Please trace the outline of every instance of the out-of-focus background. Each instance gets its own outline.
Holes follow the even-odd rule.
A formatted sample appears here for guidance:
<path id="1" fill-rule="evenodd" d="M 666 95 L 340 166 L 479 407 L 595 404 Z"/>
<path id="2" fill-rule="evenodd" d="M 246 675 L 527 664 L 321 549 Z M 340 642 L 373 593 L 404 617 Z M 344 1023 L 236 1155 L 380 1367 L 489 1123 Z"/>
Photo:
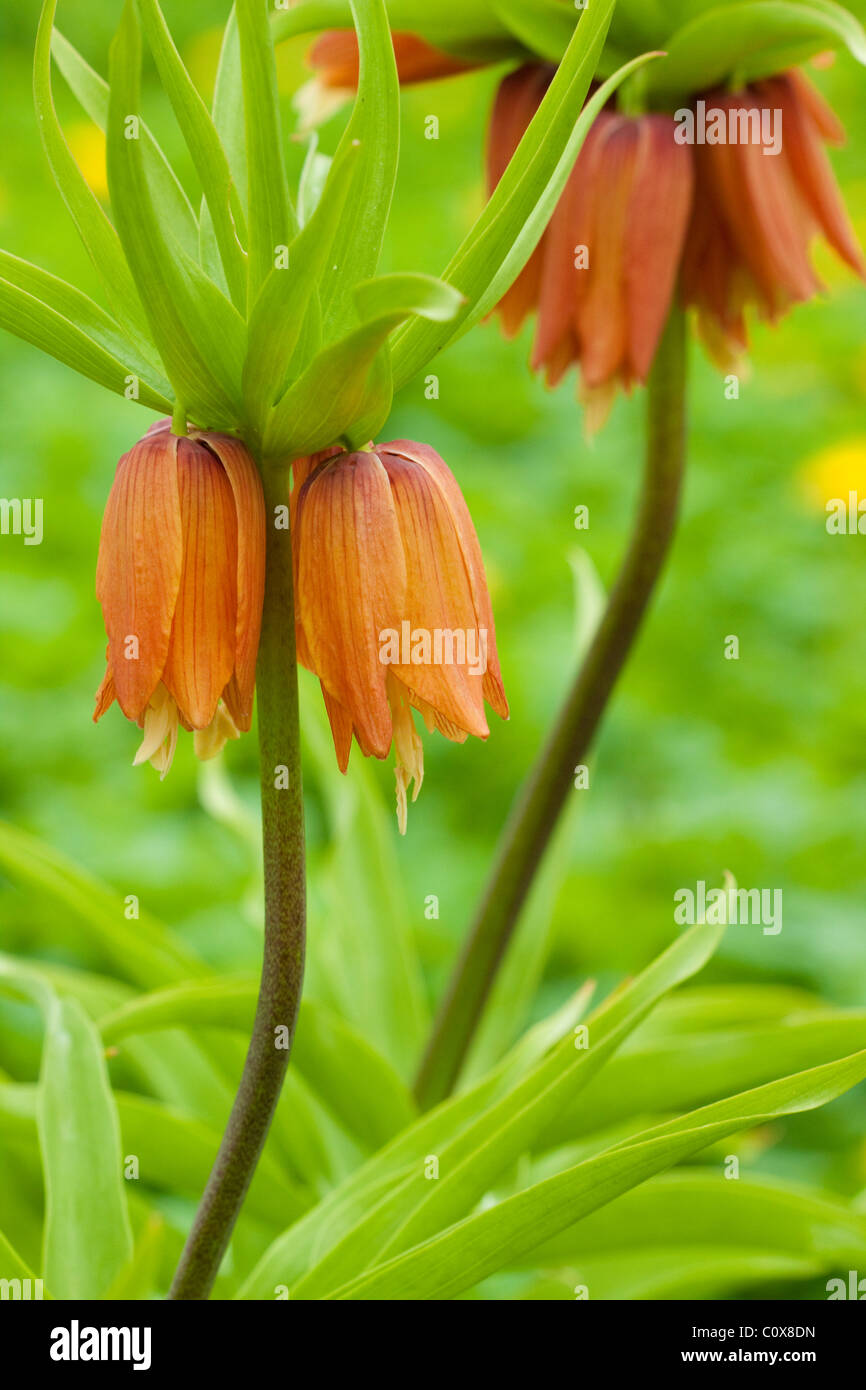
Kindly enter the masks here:
<path id="1" fill-rule="evenodd" d="M 680 531 L 663 585 L 592 757 L 590 790 L 579 791 L 559 849 L 551 912 L 536 904 L 536 929 L 550 920 L 549 951 L 532 1011 L 541 1017 L 590 975 L 606 986 L 641 967 L 674 937 L 673 893 L 731 871 L 741 886 L 783 890 L 782 933 L 734 925 L 705 980 L 796 985 L 838 1005 L 862 1005 L 866 991 L 866 620 L 866 536 L 827 534 L 824 503 L 866 488 L 866 289 L 821 250 L 817 259 L 829 293 L 774 327 L 756 327 L 750 371 L 735 402 L 696 343 L 691 352 L 691 455 Z M 346 806 L 363 821 L 372 805 L 386 828 L 373 865 L 365 837 L 341 830 L 333 810 L 334 780 L 314 688 L 307 702 L 313 936 L 342 955 L 348 983 L 375 969 L 354 929 L 354 914 L 403 913 L 422 952 L 428 1003 L 442 986 L 482 886 L 503 821 L 572 674 L 581 602 L 585 618 L 595 575 L 610 583 L 630 529 L 641 464 L 642 395 L 620 401 L 603 433 L 587 443 L 571 379 L 551 394 L 527 370 L 530 333 L 508 344 L 491 321 L 437 362 L 439 400 L 427 400 L 419 381 L 397 400 L 388 436 L 426 440 L 446 458 L 464 489 L 485 553 L 512 720 L 493 723 L 487 745 L 425 739 L 426 781 L 401 842 L 392 815 L 393 769 L 351 758 Z M 137 737 L 115 708 L 97 728 L 90 720 L 106 642 L 93 584 L 101 515 L 117 459 L 151 423 L 149 412 L 107 394 L 10 337 L 0 335 L 0 496 L 44 498 L 44 543 L 0 537 L 0 814 L 38 836 L 181 932 L 198 951 L 228 969 L 254 969 L 258 955 L 257 754 L 252 737 L 228 748 L 223 767 L 201 773 L 184 738 L 167 781 L 131 765 Z M 487 115 L 500 72 L 495 70 L 404 93 L 402 164 L 386 267 L 440 271 L 483 203 L 482 156 Z M 16 0 L 0 17 L 0 244 L 98 294 L 98 284 L 42 158 L 30 89 L 37 0 Z M 849 1196 L 866 1186 L 866 1122 L 854 1096 L 788 1123 L 756 1162 L 772 1173 L 814 1180 Z M 831 156 L 861 238 L 866 243 L 866 110 L 863 71 L 846 56 L 812 74 L 846 124 L 850 143 Z M 0 950 L 90 963 L 74 932 L 58 931 L 55 906 L 0 879 Z M 165 1 L 183 55 L 206 94 L 212 83 L 226 3 Z M 60 7 L 59 25 L 102 73 L 120 5 L 94 1 Z M 106 194 L 103 141 L 55 76 L 56 97 L 72 148 L 97 192 Z M 193 189 L 196 181 L 151 70 L 147 117 Z M 295 126 L 289 98 L 302 75 L 304 43 L 289 44 L 279 54 L 287 136 Z M 24 1081 L 29 1057 L 0 1038 L 0 1068 Z M 589 531 L 574 530 L 576 505 L 589 506 Z M 357 806 L 351 789 L 371 781 L 374 798 Z M 439 117 L 439 141 L 424 139 L 426 116 Z M 341 117 L 322 131 L 323 149 L 333 148 Z M 739 660 L 725 660 L 726 638 L 739 637 Z"/>

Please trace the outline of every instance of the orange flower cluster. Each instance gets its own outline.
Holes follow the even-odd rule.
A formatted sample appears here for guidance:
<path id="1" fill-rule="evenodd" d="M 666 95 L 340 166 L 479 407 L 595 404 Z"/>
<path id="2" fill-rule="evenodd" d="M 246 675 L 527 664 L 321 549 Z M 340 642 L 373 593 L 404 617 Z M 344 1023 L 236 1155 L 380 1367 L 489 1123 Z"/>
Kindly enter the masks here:
<path id="1" fill-rule="evenodd" d="M 352 454 L 336 449 L 295 461 L 290 505 L 296 592 L 296 628 L 299 658 L 320 679 L 340 768 L 346 770 L 353 738 L 365 754 L 384 759 L 395 746 L 399 828 L 406 829 L 408 788 L 414 782 L 414 800 L 423 781 L 423 750 L 411 711 L 451 741 L 488 737 L 485 702 L 504 718 L 509 716 L 496 651 L 494 623 L 479 544 L 462 492 L 442 459 L 426 445 L 400 441 Z M 180 726 L 195 732 L 195 753 L 207 759 L 251 724 L 264 581 L 265 525 L 263 493 L 255 463 L 243 445 L 228 436 L 199 432 L 178 438 L 162 420 L 120 461 L 104 516 L 97 575 L 97 595 L 102 605 L 109 640 L 106 676 L 97 697 L 96 720 L 117 700 L 123 712 L 145 732 L 135 762 L 151 761 L 164 777 L 171 766 Z"/>
<path id="2" fill-rule="evenodd" d="M 716 359 L 727 365 L 748 345 L 745 311 L 750 306 L 771 320 L 822 288 L 810 261 L 811 241 L 820 233 L 857 274 L 866 277 L 866 268 L 823 145 L 844 138 L 833 112 L 800 72 L 792 71 L 736 93 L 711 93 L 703 99 L 705 109 L 741 116 L 744 129 L 762 131 L 761 114 L 781 112 L 782 134 L 779 153 L 770 153 L 763 138 L 721 143 L 681 143 L 676 116 L 656 113 L 628 116 L 605 110 L 593 124 L 550 223 L 532 258 L 498 307 L 505 333 L 515 335 L 533 310 L 539 318 L 531 363 L 554 385 L 574 363 L 579 364 L 590 429 L 603 421 L 618 388 L 646 381 L 679 280 L 684 304 L 697 308 L 702 335 Z M 533 62 L 510 74 L 500 86 L 492 117 L 488 155 L 488 186 L 495 188 L 546 91 L 553 69 Z"/>

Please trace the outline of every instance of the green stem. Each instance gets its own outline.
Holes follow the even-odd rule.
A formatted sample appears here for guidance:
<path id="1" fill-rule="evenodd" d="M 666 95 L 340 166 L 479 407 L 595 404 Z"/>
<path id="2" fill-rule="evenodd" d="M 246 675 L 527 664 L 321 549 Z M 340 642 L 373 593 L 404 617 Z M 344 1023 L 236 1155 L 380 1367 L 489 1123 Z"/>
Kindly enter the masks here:
<path id="1" fill-rule="evenodd" d="M 643 491 L 632 540 L 598 630 L 554 728 L 511 813 L 486 890 L 438 1014 L 414 1090 L 422 1107 L 432 1106 L 449 1094 L 457 1079 L 519 915 L 567 797 L 572 792 L 575 768 L 584 763 L 611 694 L 632 648 L 667 555 L 675 527 L 685 459 L 686 423 L 686 339 L 683 313 L 677 307 L 671 313 L 649 380 L 646 458 Z"/>
<path id="2" fill-rule="evenodd" d="M 290 531 L 274 527 L 275 508 L 288 502 L 286 469 L 266 467 L 263 471 L 268 529 L 264 607 L 257 671 L 257 694 L 261 771 L 265 897 L 265 943 L 260 991 L 251 1040 L 233 1108 L 169 1295 L 170 1299 L 199 1300 L 208 1298 L 268 1133 L 288 1064 L 302 988 L 305 946 L 305 851 Z"/>

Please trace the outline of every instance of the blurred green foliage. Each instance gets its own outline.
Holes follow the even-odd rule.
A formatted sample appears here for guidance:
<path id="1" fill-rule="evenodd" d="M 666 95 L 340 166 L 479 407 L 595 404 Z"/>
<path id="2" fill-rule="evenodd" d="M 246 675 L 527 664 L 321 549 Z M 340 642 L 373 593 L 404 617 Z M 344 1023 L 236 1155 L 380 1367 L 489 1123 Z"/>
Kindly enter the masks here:
<path id="1" fill-rule="evenodd" d="M 862 1005 L 866 994 L 866 739 L 866 628 L 863 621 L 864 537 L 827 535 L 823 501 L 866 486 L 866 290 L 820 253 L 829 293 L 772 328 L 756 327 L 750 372 L 734 402 L 696 344 L 692 353 L 691 458 L 679 538 L 654 609 L 604 726 L 569 840 L 566 878 L 555 904 L 553 947 L 536 1010 L 540 1017 L 590 975 L 607 985 L 643 966 L 674 937 L 673 893 L 701 879 L 716 885 L 728 868 L 743 886 L 783 889 L 784 929 L 777 937 L 733 926 L 708 973 L 710 982 L 775 982 L 813 990 L 835 1005 Z M 0 339 L 0 496 L 44 498 L 45 537 L 39 548 L 0 537 L 2 664 L 0 668 L 0 814 L 51 843 L 166 922 L 219 968 L 254 971 L 259 949 L 255 850 L 233 822 L 258 802 L 255 739 L 229 747 L 225 765 L 242 809 L 215 816 L 213 784 L 205 806 L 190 739 L 182 741 L 169 779 L 130 766 L 137 738 L 116 709 L 97 727 L 89 722 L 106 640 L 93 586 L 101 514 L 117 459 L 150 424 L 149 412 L 105 394 L 15 340 Z M 388 435 L 428 441 L 446 458 L 463 486 L 485 553 L 512 716 L 484 745 L 425 739 L 426 784 L 392 860 L 436 998 L 472 912 L 506 813 L 561 698 L 573 666 L 575 615 L 571 556 L 583 545 L 606 583 L 612 580 L 631 522 L 641 463 L 643 399 L 622 400 L 602 435 L 587 443 L 570 384 L 550 394 L 528 372 L 529 335 L 507 344 L 492 321 L 472 333 L 436 365 L 440 399 L 426 400 L 422 382 L 411 383 L 396 404 Z M 482 156 L 486 119 L 499 73 L 488 71 L 404 94 L 402 164 L 386 268 L 440 271 L 483 201 Z M 4 112 L 0 166 L 0 243 L 99 295 L 94 275 L 43 163 L 29 89 L 38 0 L 19 0 L 0 15 L 0 67 Z M 811 1178 L 849 1196 L 866 1186 L 863 1104 L 851 1095 L 827 1110 L 787 1121 L 752 1167 L 779 1175 Z M 813 75 L 848 127 L 850 142 L 832 157 L 861 238 L 866 243 L 866 110 L 863 72 L 844 58 Z M 0 880 L 0 950 L 59 959 L 51 907 Z M 212 79 L 225 4 L 166 0 L 165 9 L 191 70 L 206 92 Z M 60 8 L 59 25 L 101 71 L 121 5 L 88 2 Z M 308 777 L 314 930 L 327 893 L 324 794 L 313 766 Z M 57 78 L 58 103 L 74 149 L 98 183 L 101 145 Z M 148 117 L 192 189 L 196 181 L 151 70 Z M 294 175 L 303 160 L 288 96 L 302 77 L 304 44 L 292 43 L 279 56 Z M 0 1041 L 0 1066 L 17 1080 L 31 1080 L 32 1055 Z M 371 771 L 390 809 L 393 773 L 377 764 Z M 590 507 L 590 531 L 574 531 L 574 508 Z M 739 661 L 723 659 L 728 634 L 740 637 Z M 440 119 L 439 141 L 424 139 L 427 115 Z M 333 148 L 341 117 L 323 131 L 323 148 Z M 425 919 L 425 899 L 438 895 L 439 920 Z"/>

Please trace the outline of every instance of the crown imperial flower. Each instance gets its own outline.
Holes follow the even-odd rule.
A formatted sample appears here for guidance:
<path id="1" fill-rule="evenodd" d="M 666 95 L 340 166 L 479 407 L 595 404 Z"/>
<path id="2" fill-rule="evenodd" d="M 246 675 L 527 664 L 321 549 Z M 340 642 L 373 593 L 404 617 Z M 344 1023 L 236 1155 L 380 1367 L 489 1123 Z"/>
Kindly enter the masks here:
<path id="1" fill-rule="evenodd" d="M 185 438 L 172 434 L 169 420 L 157 423 L 119 462 L 102 524 L 96 586 L 108 634 L 107 672 L 97 696 L 95 721 L 117 700 L 125 716 L 145 730 L 135 762 L 151 761 L 164 777 L 172 764 L 179 724 L 195 733 L 196 752 L 201 759 L 215 756 L 227 740 L 250 728 L 264 584 L 265 522 L 261 482 L 251 455 L 238 440 L 222 435 L 195 431 Z"/>
<path id="2" fill-rule="evenodd" d="M 547 230 L 528 265 L 499 307 L 505 333 L 515 335 L 532 309 L 539 311 L 532 367 L 545 370 L 548 385 L 555 386 L 574 363 L 581 368 L 581 390 L 590 430 L 603 422 L 618 388 L 646 382 L 670 306 L 691 209 L 693 177 L 690 152 L 674 141 L 674 117 L 656 113 L 633 117 L 603 110 L 592 125 Z M 503 81 L 494 106 L 488 152 L 488 175 L 492 192 L 544 94 L 551 71 L 533 63 L 518 70 Z"/>
<path id="3" fill-rule="evenodd" d="M 843 144 L 845 131 L 829 107 L 801 72 L 793 70 L 736 93 L 720 92 L 706 97 L 706 108 L 750 114 L 781 113 L 781 136 L 777 150 L 767 157 L 764 140 L 697 144 L 693 151 L 697 181 L 693 212 L 682 267 L 684 302 L 697 308 L 702 336 L 713 356 L 726 365 L 748 346 L 745 310 L 752 304 L 761 316 L 773 321 L 795 304 L 806 301 L 823 288 L 810 262 L 811 241 L 820 234 L 859 276 L 866 277 L 866 264 L 849 220 L 823 143 Z"/>
<path id="4" fill-rule="evenodd" d="M 441 457 L 423 444 L 399 441 L 352 453 L 336 452 L 295 463 L 294 503 L 297 519 L 295 556 L 299 660 L 320 678 L 340 769 L 346 771 L 354 736 L 364 754 L 383 759 L 395 747 L 398 815 L 401 832 L 406 829 L 408 786 L 414 781 L 414 801 L 423 780 L 423 748 L 410 710 L 418 709 L 429 732 L 437 728 L 449 740 L 463 743 L 468 735 L 488 738 L 485 701 L 504 719 L 509 715 L 498 663 L 491 605 L 477 536 L 459 486 Z"/>

